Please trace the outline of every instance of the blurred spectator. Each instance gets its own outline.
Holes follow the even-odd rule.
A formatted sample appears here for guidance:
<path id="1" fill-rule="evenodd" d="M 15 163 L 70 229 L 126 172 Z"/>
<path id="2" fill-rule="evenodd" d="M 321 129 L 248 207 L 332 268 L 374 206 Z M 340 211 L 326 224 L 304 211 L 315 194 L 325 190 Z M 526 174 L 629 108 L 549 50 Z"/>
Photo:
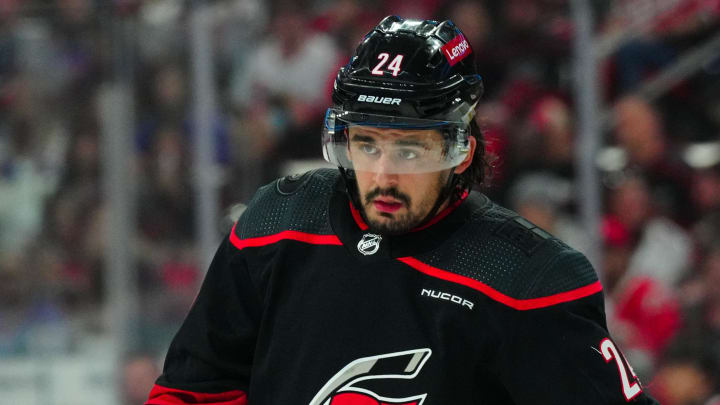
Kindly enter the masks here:
<path id="1" fill-rule="evenodd" d="M 694 225 L 692 231 L 696 244 L 696 263 L 700 264 L 705 263 L 708 269 L 715 265 L 718 255 L 716 251 L 720 245 L 720 163 L 710 168 L 696 171 L 692 191 L 692 196 L 695 210 L 697 211 L 699 220 Z M 703 284 L 699 278 L 694 281 L 699 283 L 698 288 Z M 720 298 L 720 290 L 713 293 Z M 710 275 L 713 271 L 706 271 Z M 710 287 L 704 286 L 703 290 Z"/>
<path id="2" fill-rule="evenodd" d="M 189 161 L 190 159 L 188 145 L 178 127 L 169 126 L 160 128 L 157 133 L 153 135 L 153 143 L 146 159 L 147 166 L 139 188 L 139 198 L 142 203 L 139 208 L 139 217 L 140 229 L 144 236 L 151 239 L 163 241 L 174 240 L 191 240 L 194 231 L 193 199 Z"/>
<path id="3" fill-rule="evenodd" d="M 101 199 L 99 128 L 93 113 L 93 108 L 85 108 L 86 114 L 75 116 L 68 125 L 69 145 L 66 152 L 58 188 L 45 202 L 45 225 L 37 243 L 45 249 L 57 251 L 60 279 L 59 285 L 61 302 L 68 311 L 71 318 L 78 321 L 78 325 L 95 327 L 102 297 L 102 260 L 105 240 L 104 236 L 103 207 Z"/>
<path id="4" fill-rule="evenodd" d="M 124 361 L 122 372 L 122 389 L 121 396 L 123 405 L 136 405 L 144 403 L 147 399 L 148 392 L 152 389 L 154 383 L 161 370 L 157 364 L 154 356 L 146 353 L 136 353 L 128 356 Z"/>
<path id="5" fill-rule="evenodd" d="M 699 342 L 698 346 L 707 347 L 716 362 L 720 365 L 720 242 L 710 249 L 703 255 L 696 272 L 682 284 L 680 290 L 687 321 L 687 327 L 685 331 L 685 336 Z"/>
<path id="6" fill-rule="evenodd" d="M 85 107 L 86 103 L 91 100 L 101 79 L 101 71 L 103 64 L 103 57 L 109 56 L 101 51 L 105 40 L 104 31 L 99 29 L 100 23 L 95 2 L 91 0 L 58 0 L 57 8 L 51 9 L 56 13 L 51 20 L 54 25 L 51 39 L 53 43 L 51 76 L 55 78 L 58 90 L 72 96 L 68 98 L 68 102 L 63 108 L 72 113 Z"/>
<path id="7" fill-rule="evenodd" d="M 519 72 L 530 72 L 537 77 L 544 83 L 553 87 L 558 87 L 560 78 L 560 66 L 569 55 L 572 23 L 570 23 L 567 3 L 563 2 L 524 0 L 513 0 L 502 3 L 498 29 L 501 34 L 495 41 L 499 44 L 506 44 L 499 49 L 506 64 L 507 73 L 513 75 Z M 503 77 L 504 82 L 509 82 L 508 77 Z"/>
<path id="8" fill-rule="evenodd" d="M 98 323 L 96 317 L 103 301 L 103 276 L 102 257 L 105 240 L 103 233 L 102 210 L 92 190 L 77 189 L 74 193 L 65 193 L 51 200 L 47 232 L 40 240 L 45 248 L 59 250 L 58 260 L 60 264 L 62 303 L 70 312 L 80 325 L 96 328 Z"/>
<path id="9" fill-rule="evenodd" d="M 51 253 L 41 251 L 36 255 L 24 255 L 20 253 L 0 255 L 0 356 L 9 356 L 43 354 L 58 354 L 67 351 L 70 347 L 71 331 L 65 315 L 57 303 L 56 299 L 59 268 Z"/>
<path id="10" fill-rule="evenodd" d="M 682 277 L 689 267 L 692 250 L 692 242 L 688 234 L 681 228 L 670 220 L 664 217 L 656 209 L 656 200 L 652 199 L 650 189 L 642 177 L 631 177 L 623 181 L 616 189 L 610 191 L 609 201 L 609 212 L 605 219 L 606 227 L 611 226 L 621 229 L 620 233 L 627 234 L 627 242 L 633 246 L 634 253 L 629 265 L 629 269 L 636 274 L 646 274 L 669 286 L 673 285 Z"/>
<path id="11" fill-rule="evenodd" d="M 526 125 L 522 130 L 518 131 L 517 146 L 511 159 L 516 160 L 517 174 L 527 171 L 547 170 L 570 181 L 574 176 L 574 143 L 573 124 L 570 110 L 567 104 L 557 96 L 544 95 L 535 102 L 530 104 L 530 108 Z"/>
<path id="12" fill-rule="evenodd" d="M 720 164 L 713 167 L 702 170 L 698 170 L 695 172 L 692 190 L 692 196 L 695 208 L 702 215 L 714 212 L 720 211 Z"/>
<path id="13" fill-rule="evenodd" d="M 672 289 L 649 276 L 625 276 L 612 297 L 614 312 L 610 327 L 640 376 L 645 378 L 653 374 L 659 363 L 661 356 L 683 325 L 677 295 Z"/>
<path id="14" fill-rule="evenodd" d="M 183 64 L 175 59 L 169 59 L 158 65 L 152 65 L 141 75 L 137 98 L 140 108 L 139 126 L 136 140 L 137 146 L 141 154 L 147 154 L 157 140 L 155 137 L 167 127 L 176 127 L 182 137 L 181 144 L 192 144 L 195 125 L 192 120 L 193 114 L 189 88 L 188 83 L 190 79 Z M 213 132 L 215 144 L 214 157 L 217 164 L 224 165 L 229 162 L 230 154 L 228 150 L 229 134 L 227 119 L 221 111 L 214 111 L 215 117 Z"/>
<path id="15" fill-rule="evenodd" d="M 20 4 L 20 0 L 5 0 L 0 3 L 0 83 L 6 83 L 9 77 L 17 68 L 16 63 L 17 53 L 16 32 L 16 28 L 15 24 L 18 17 L 19 8 Z M 0 101 L 2 98 L 2 85 L 0 85 Z"/>
<path id="16" fill-rule="evenodd" d="M 238 136 L 248 138 L 241 147 L 239 159 L 273 162 L 264 167 L 262 174 L 266 180 L 277 174 L 278 166 L 275 161 L 301 157 L 317 156 L 316 137 L 325 109 L 330 104 L 326 90 L 334 78 L 333 76 L 341 62 L 334 41 L 325 34 L 311 31 L 308 10 L 297 2 L 275 2 L 268 33 L 248 59 L 247 63 L 235 72 L 232 97 L 235 107 L 241 114 L 241 125 Z"/>
<path id="17" fill-rule="evenodd" d="M 98 124 L 92 114 L 92 110 L 86 110 L 87 117 L 78 117 L 73 120 L 70 130 L 71 141 L 65 158 L 63 175 L 61 179 L 61 192 L 67 191 L 67 189 L 77 187 L 82 188 L 86 187 L 93 188 L 99 187 L 100 181 L 100 164 L 101 160 L 100 151 L 100 129 Z"/>
<path id="18" fill-rule="evenodd" d="M 160 353 L 164 350 L 189 310 L 196 296 L 202 275 L 197 263 L 197 255 L 190 241 L 173 242 L 145 239 L 140 245 L 139 281 L 142 316 L 134 320 L 137 327 L 133 346 L 140 350 L 148 350 Z"/>
<path id="19" fill-rule="evenodd" d="M 0 253 L 23 251 L 26 247 L 27 242 L 36 236 L 40 230 L 45 200 L 54 190 L 56 186 L 56 174 L 52 172 L 46 172 L 34 154 L 37 140 L 28 121 L 12 122 L 8 135 L 7 154 L 4 158 L 0 155 L 0 230 Z"/>
<path id="20" fill-rule="evenodd" d="M 662 365 L 649 385 L 652 393 L 662 405 L 717 405 L 717 397 L 712 398 L 712 394 L 716 392 L 716 379 L 715 372 L 701 356 L 685 354 L 671 358 Z"/>
<path id="21" fill-rule="evenodd" d="M 374 0 L 369 1 L 351 0 L 331 1 L 324 10 L 312 22 L 312 27 L 331 36 L 336 43 L 338 51 L 341 55 L 339 59 L 339 64 L 345 63 L 350 57 L 356 47 L 358 38 L 362 38 L 386 15 L 380 8 L 381 2 Z"/>
<path id="22" fill-rule="evenodd" d="M 686 209 L 690 204 L 689 200 L 691 179 L 691 170 L 679 157 L 676 153 L 676 149 L 667 141 L 660 117 L 652 105 L 637 97 L 628 96 L 619 101 L 615 107 L 616 128 L 615 137 L 619 145 L 627 154 L 626 171 L 639 174 L 647 180 L 654 206 L 664 215 L 677 220 L 682 224 L 686 225 L 694 219 L 694 213 Z"/>
<path id="23" fill-rule="evenodd" d="M 186 120 L 189 114 L 188 107 L 188 84 L 189 79 L 182 65 L 171 59 L 172 62 L 164 62 L 158 65 L 152 65 L 147 74 L 140 77 L 142 84 L 138 89 L 140 93 L 138 99 L 141 113 L 140 120 L 141 127 L 139 145 L 141 150 L 146 150 L 148 145 L 151 141 L 149 132 L 164 124 L 181 124 Z"/>
<path id="24" fill-rule="evenodd" d="M 324 89 L 340 62 L 333 41 L 326 35 L 310 31 L 308 12 L 300 4 L 279 2 L 276 6 L 266 36 L 255 49 L 246 66 L 242 67 L 236 74 L 233 97 L 236 106 L 243 110 L 256 111 L 268 104 L 279 103 L 279 107 L 285 109 L 285 122 L 301 125 L 309 118 L 306 114 L 327 105 L 327 101 Z"/>
<path id="25" fill-rule="evenodd" d="M 537 172 L 519 178 L 511 187 L 509 195 L 510 206 L 518 213 L 536 225 L 552 234 L 582 252 L 587 251 L 588 245 L 588 239 L 578 222 L 567 213 L 567 208 L 572 200 L 572 184 L 568 181 L 552 174 Z"/>
<path id="26" fill-rule="evenodd" d="M 138 42 L 138 49 L 141 60 L 152 65 L 160 64 L 168 60 L 173 60 L 189 50 L 183 49 L 187 43 L 187 36 L 184 32 L 185 14 L 185 8 L 181 2 L 170 0 L 142 1 L 138 13 L 138 37 L 144 39 Z"/>
<path id="27" fill-rule="evenodd" d="M 681 314 L 677 295 L 673 287 L 690 267 L 691 239 L 681 228 L 665 218 L 658 216 L 654 210 L 648 187 L 642 178 L 628 178 L 615 190 L 611 190 L 609 209 L 610 213 L 604 220 L 604 234 L 606 243 L 604 276 L 608 282 L 608 293 L 614 308 L 610 313 L 609 326 L 626 351 L 629 358 L 642 377 L 651 374 L 664 350 L 681 328 Z"/>

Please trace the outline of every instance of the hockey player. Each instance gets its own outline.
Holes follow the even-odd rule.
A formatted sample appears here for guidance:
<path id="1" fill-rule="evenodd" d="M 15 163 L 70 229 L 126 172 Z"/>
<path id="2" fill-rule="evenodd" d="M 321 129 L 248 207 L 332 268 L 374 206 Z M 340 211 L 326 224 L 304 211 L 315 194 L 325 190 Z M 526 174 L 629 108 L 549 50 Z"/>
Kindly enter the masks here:
<path id="1" fill-rule="evenodd" d="M 194 305 L 168 351 L 164 369 L 146 404 L 308 405 L 451 404 L 653 404 L 606 328 L 601 284 L 587 259 L 535 225 L 470 189 L 484 174 L 484 143 L 473 116 L 482 88 L 470 45 L 453 22 L 422 21 L 388 17 L 366 36 L 347 65 L 339 70 L 333 91 L 333 107 L 327 111 L 322 137 L 324 157 L 338 167 L 287 177 L 262 187 L 218 250 Z"/>

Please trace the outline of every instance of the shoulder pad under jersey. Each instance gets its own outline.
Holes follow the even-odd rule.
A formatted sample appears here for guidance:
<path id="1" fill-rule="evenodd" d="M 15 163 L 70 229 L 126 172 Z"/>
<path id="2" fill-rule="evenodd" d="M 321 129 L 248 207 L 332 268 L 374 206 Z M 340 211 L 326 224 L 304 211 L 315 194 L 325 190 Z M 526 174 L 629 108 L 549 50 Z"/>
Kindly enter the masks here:
<path id="1" fill-rule="evenodd" d="M 275 235 L 285 231 L 294 231 L 320 235 L 333 234 L 328 218 L 328 206 L 334 185 L 339 177 L 339 171 L 332 169 L 317 169 L 303 174 L 285 177 L 274 181 L 260 188 L 249 203 L 247 208 L 236 224 L 233 230 L 235 238 L 242 240 Z"/>
<path id="2" fill-rule="evenodd" d="M 469 283 L 463 283 L 474 287 L 494 299 L 517 309 L 532 309 L 544 307 L 594 294 L 602 289 L 594 269 L 585 256 L 517 214 L 494 203 L 478 204 L 471 201 L 473 208 L 470 222 L 454 234 L 452 238 L 441 248 L 416 257 L 428 265 L 459 275 Z"/>

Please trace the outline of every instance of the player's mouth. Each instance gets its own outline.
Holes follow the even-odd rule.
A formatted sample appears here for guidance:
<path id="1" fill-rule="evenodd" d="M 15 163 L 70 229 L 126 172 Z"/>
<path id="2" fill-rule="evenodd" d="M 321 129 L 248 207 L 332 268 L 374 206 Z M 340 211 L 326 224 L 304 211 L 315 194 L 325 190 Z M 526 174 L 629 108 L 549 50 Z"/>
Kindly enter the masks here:
<path id="1" fill-rule="evenodd" d="M 387 197 L 381 197 L 373 200 L 373 205 L 377 211 L 385 213 L 393 213 L 397 211 L 403 207 L 404 203 L 400 201 L 393 198 Z"/>

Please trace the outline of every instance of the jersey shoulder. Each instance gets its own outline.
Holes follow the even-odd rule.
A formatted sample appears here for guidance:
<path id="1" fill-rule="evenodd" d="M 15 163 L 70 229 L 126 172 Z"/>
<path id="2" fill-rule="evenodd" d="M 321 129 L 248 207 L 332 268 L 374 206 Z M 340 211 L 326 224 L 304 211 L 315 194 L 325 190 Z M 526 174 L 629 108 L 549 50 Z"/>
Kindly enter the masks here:
<path id="1" fill-rule="evenodd" d="M 313 234 L 324 235 L 333 234 L 328 218 L 328 204 L 336 182 L 339 178 L 339 171 L 331 169 L 318 169 L 300 174 L 283 177 L 259 188 L 233 229 L 234 236 L 240 239 L 248 239 L 268 236 L 278 234 L 285 231 L 293 231 Z"/>
<path id="2" fill-rule="evenodd" d="M 477 282 L 496 297 L 522 309 L 537 308 L 560 302 L 548 297 L 559 297 L 560 301 L 580 298 L 585 293 L 591 294 L 602 290 L 595 270 L 584 255 L 516 213 L 491 201 L 486 196 L 474 194 L 468 201 L 470 208 L 470 218 L 467 224 L 461 228 L 443 248 L 429 253 L 423 259 L 430 264 Z"/>

